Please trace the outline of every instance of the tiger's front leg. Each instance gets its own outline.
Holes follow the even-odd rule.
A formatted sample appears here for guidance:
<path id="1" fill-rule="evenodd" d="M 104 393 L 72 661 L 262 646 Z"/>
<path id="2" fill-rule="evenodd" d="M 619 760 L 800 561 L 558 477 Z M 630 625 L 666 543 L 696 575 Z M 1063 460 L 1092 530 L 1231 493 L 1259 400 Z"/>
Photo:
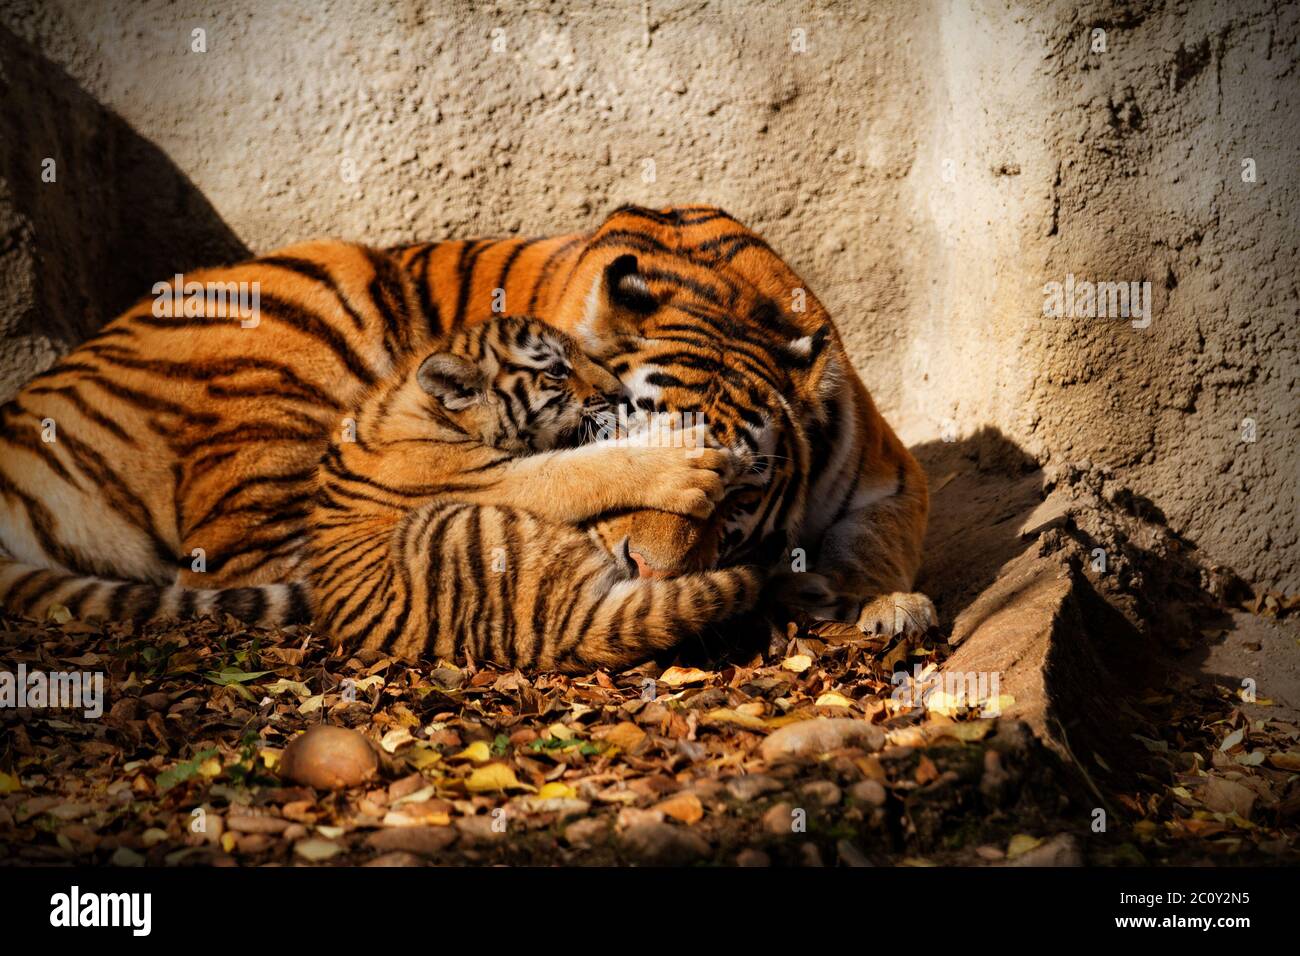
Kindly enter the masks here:
<path id="1" fill-rule="evenodd" d="M 928 503 L 922 483 L 919 493 L 892 495 L 867 507 L 848 512 L 808 550 L 814 559 L 808 572 L 788 575 L 782 588 L 788 603 L 815 618 L 853 623 L 869 634 L 920 634 L 938 626 L 939 617 L 929 597 L 912 589 L 920 561 Z"/>

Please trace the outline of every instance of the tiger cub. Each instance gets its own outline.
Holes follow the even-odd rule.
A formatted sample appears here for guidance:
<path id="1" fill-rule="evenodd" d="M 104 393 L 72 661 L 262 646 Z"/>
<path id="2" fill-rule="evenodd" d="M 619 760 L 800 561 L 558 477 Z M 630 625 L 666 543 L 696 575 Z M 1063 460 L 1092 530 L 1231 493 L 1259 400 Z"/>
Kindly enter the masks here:
<path id="1" fill-rule="evenodd" d="M 337 643 L 381 650 L 409 659 L 424 654 L 448 658 L 461 651 L 502 665 L 576 672 L 629 666 L 754 605 L 762 583 L 760 572 L 746 566 L 663 579 L 640 578 L 625 549 L 613 554 L 579 524 L 622 509 L 648 508 L 705 519 L 722 496 L 733 456 L 717 449 L 639 446 L 609 439 L 577 445 L 595 433 L 621 387 L 617 379 L 586 356 L 568 336 L 534 319 L 505 318 L 455 331 L 432 355 L 416 355 L 364 399 L 355 413 L 355 434 L 334 439 L 322 459 L 309 527 L 306 564 L 319 628 Z"/>

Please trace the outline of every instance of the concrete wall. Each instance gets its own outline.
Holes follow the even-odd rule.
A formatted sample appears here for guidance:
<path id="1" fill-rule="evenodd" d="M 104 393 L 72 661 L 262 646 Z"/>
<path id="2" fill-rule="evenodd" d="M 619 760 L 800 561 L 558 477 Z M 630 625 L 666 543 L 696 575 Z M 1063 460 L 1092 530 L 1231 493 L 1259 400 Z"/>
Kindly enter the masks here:
<path id="1" fill-rule="evenodd" d="M 547 233 L 592 225 L 617 203 L 717 202 L 768 236 L 832 309 L 880 406 L 911 442 L 994 427 L 1037 459 L 1107 467 L 1209 553 L 1256 582 L 1297 591 L 1297 232 L 1297 6 L 1279 1 L 1006 4 L 984 0 L 873 3 L 619 2 L 598 5 L 331 0 L 312 5 L 236 0 L 215 13 L 194 2 L 8 2 L 0 14 L 0 81 L 5 87 L 0 175 L 0 391 L 5 392 L 173 270 L 326 233 L 381 243 L 464 234 Z M 1155 304 L 1149 328 L 1118 319 L 1043 316 L 1045 282 L 1149 280 Z M 57 159 L 57 183 L 40 182 L 41 158 Z M 1241 442 L 1242 419 L 1255 420 L 1255 442 Z M 206 53 L 192 51 L 194 29 L 205 30 Z M 1242 181 L 1243 160 L 1254 160 L 1255 182 Z"/>

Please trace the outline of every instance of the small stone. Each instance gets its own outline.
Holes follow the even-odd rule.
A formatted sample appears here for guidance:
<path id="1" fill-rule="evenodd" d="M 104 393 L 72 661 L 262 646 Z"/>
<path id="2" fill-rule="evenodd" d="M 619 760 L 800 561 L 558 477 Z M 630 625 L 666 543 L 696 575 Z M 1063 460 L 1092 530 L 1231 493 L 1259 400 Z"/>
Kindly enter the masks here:
<path id="1" fill-rule="evenodd" d="M 508 826 L 508 817 L 506 827 L 502 828 L 497 822 L 498 818 L 487 815 L 479 815 L 470 817 L 457 817 L 454 825 L 467 845 L 480 845 L 498 841 L 505 837 Z"/>
<path id="2" fill-rule="evenodd" d="M 744 849 L 736 856 L 736 865 L 740 867 L 754 867 L 759 868 L 771 866 L 771 860 L 767 853 L 756 849 Z"/>
<path id="3" fill-rule="evenodd" d="M 457 839 L 457 831 L 450 827 L 417 826 L 384 829 L 372 833 L 365 841 L 367 846 L 382 852 L 402 851 L 428 857 L 437 856 Z"/>
<path id="4" fill-rule="evenodd" d="M 616 819 L 616 829 L 624 830 L 641 825 L 664 822 L 665 816 L 662 810 L 640 808 L 626 806 L 620 809 Z"/>
<path id="5" fill-rule="evenodd" d="M 1036 847 L 1001 865 L 1016 867 L 1077 867 L 1083 865 L 1083 858 L 1078 842 L 1072 834 L 1061 833 Z"/>
<path id="6" fill-rule="evenodd" d="M 885 743 L 885 734 L 880 728 L 866 721 L 849 718 L 816 718 L 783 726 L 766 738 L 760 748 L 761 757 L 769 762 L 815 756 L 828 751 L 849 747 L 857 747 L 869 751 L 878 751 Z"/>
<path id="7" fill-rule="evenodd" d="M 606 821 L 600 818 L 588 818 L 576 821 L 565 828 L 564 837 L 569 844 L 576 847 L 588 847 L 600 842 L 604 837 L 608 829 Z"/>
<path id="8" fill-rule="evenodd" d="M 277 817 L 230 814 L 226 819 L 226 827 L 231 830 L 247 833 L 280 834 L 290 826 L 289 821 Z"/>
<path id="9" fill-rule="evenodd" d="M 887 793 L 884 787 L 876 780 L 868 779 L 859 782 L 851 786 L 848 791 L 849 798 L 856 802 L 874 807 L 880 807 L 884 805 L 887 799 Z"/>
<path id="10" fill-rule="evenodd" d="M 285 840 L 295 842 L 306 837 L 309 831 L 305 825 L 294 823 L 285 828 L 282 835 Z"/>
<path id="11" fill-rule="evenodd" d="M 619 841 L 622 848 L 635 861 L 652 865 L 671 866 L 688 864 L 710 854 L 711 848 L 708 842 L 693 831 L 680 826 L 666 823 L 643 823 L 631 827 L 622 834 Z"/>
<path id="12" fill-rule="evenodd" d="M 367 738 L 355 730 L 335 726 L 316 725 L 290 742 L 283 752 L 279 764 L 279 773 L 290 780 L 321 789 L 343 789 L 361 784 L 375 776 L 379 766 L 378 755 Z"/>
<path id="13" fill-rule="evenodd" d="M 871 862 L 860 849 L 847 839 L 841 839 L 836 844 L 837 855 L 841 863 L 849 867 L 868 867 L 873 866 Z"/>
<path id="14" fill-rule="evenodd" d="M 782 782 L 770 776 L 759 774 L 749 774 L 728 779 L 725 784 L 727 792 L 736 799 L 745 802 L 749 802 L 763 795 L 781 790 L 784 786 Z"/>
<path id="15" fill-rule="evenodd" d="M 415 854 L 403 851 L 392 851 L 376 857 L 362 865 L 368 867 L 419 867 L 425 865 L 425 861 Z"/>
<path id="16" fill-rule="evenodd" d="M 762 826 L 765 832 L 779 836 L 788 836 L 794 832 L 794 808 L 791 804 L 784 802 L 779 802 L 766 811 L 762 818 Z"/>
<path id="17" fill-rule="evenodd" d="M 801 788 L 801 793 L 813 804 L 820 807 L 831 807 L 836 805 L 840 802 L 842 795 L 841 789 L 834 783 L 827 780 L 810 782 Z"/>
<path id="18" fill-rule="evenodd" d="M 715 778 L 702 778 L 693 782 L 685 792 L 693 793 L 703 802 L 707 803 L 718 800 L 728 789 L 723 783 Z"/>
<path id="19" fill-rule="evenodd" d="M 816 845 L 810 842 L 806 842 L 800 846 L 800 852 L 801 864 L 806 867 L 823 867 L 824 865 L 820 851 Z"/>
<path id="20" fill-rule="evenodd" d="M 270 836 L 264 833 L 246 833 L 239 836 L 236 842 L 237 849 L 243 855 L 253 855 L 264 851 L 272 845 L 273 841 Z"/>

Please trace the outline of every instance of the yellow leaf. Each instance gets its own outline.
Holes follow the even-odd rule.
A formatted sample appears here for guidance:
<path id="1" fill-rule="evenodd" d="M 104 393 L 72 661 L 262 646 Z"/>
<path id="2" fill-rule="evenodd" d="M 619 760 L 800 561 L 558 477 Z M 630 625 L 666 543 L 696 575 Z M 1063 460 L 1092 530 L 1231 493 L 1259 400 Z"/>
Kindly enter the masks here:
<path id="1" fill-rule="evenodd" d="M 231 831 L 225 831 L 221 837 L 221 845 L 223 850 L 227 853 L 233 852 L 237 841 L 237 837 L 235 833 Z"/>
<path id="2" fill-rule="evenodd" d="M 23 789 L 21 783 L 17 776 L 0 772 L 0 794 L 5 794 L 17 792 Z"/>
<path id="3" fill-rule="evenodd" d="M 450 826 L 450 815 L 444 811 L 428 811 L 415 807 L 409 807 L 401 810 L 392 810 L 387 812 L 382 821 L 383 826 L 401 827 L 406 826 Z"/>
<path id="4" fill-rule="evenodd" d="M 1271 767 L 1283 770 L 1292 771 L 1300 771 L 1300 753 L 1290 752 L 1284 753 L 1273 753 L 1268 756 L 1267 761 Z M 4 792 L 2 786 L 0 786 L 0 792 Z"/>
<path id="5" fill-rule="evenodd" d="M 222 765 L 220 760 L 215 757 L 209 757 L 201 763 L 198 769 L 199 774 L 208 778 L 213 778 L 219 775 L 222 770 Z"/>
<path id="6" fill-rule="evenodd" d="M 266 692 L 270 694 L 276 694 L 291 693 L 300 698 L 306 698 L 311 696 L 308 688 L 305 683 L 283 679 L 279 679 L 265 688 Z"/>
<path id="7" fill-rule="evenodd" d="M 852 707 L 853 702 L 837 692 L 827 692 L 818 697 L 815 702 L 815 706 L 822 707 Z"/>
<path id="8" fill-rule="evenodd" d="M 614 745 L 624 751 L 633 751 L 646 737 L 646 733 L 637 725 L 629 721 L 624 721 L 612 726 L 598 728 L 591 733 L 594 738 Z"/>
<path id="9" fill-rule="evenodd" d="M 976 720 L 945 725 L 942 730 L 943 735 L 954 737 L 964 742 L 975 742 L 983 739 L 993 730 L 995 720 Z"/>
<path id="10" fill-rule="evenodd" d="M 472 743 L 457 754 L 452 755 L 451 759 L 460 759 L 472 761 L 476 763 L 483 763 L 491 759 L 490 746 L 485 740 L 479 740 Z"/>
<path id="11" fill-rule="evenodd" d="M 784 669 L 796 673 L 802 673 L 810 668 L 813 663 L 812 659 L 809 655 L 803 654 L 797 654 L 783 660 L 780 666 Z"/>
<path id="12" fill-rule="evenodd" d="M 265 767 L 269 769 L 273 769 L 278 765 L 282 751 L 268 748 L 265 748 L 259 751 L 259 756 Z"/>
<path id="13" fill-rule="evenodd" d="M 298 712 L 303 715 L 307 715 L 320 709 L 323 705 L 324 699 L 323 695 L 316 695 L 308 698 L 301 703 L 298 708 Z"/>
<path id="14" fill-rule="evenodd" d="M 1017 834 L 1012 837 L 1008 846 L 1007 859 L 1014 859 L 1036 848 L 1042 844 L 1042 839 L 1025 834 Z"/>
<path id="15" fill-rule="evenodd" d="M 440 762 L 442 757 L 436 750 L 427 744 L 421 742 L 407 751 L 404 755 L 409 764 L 417 770 L 421 771 Z"/>
<path id="16" fill-rule="evenodd" d="M 1138 837 L 1141 842 L 1147 842 L 1155 837 L 1159 829 L 1156 823 L 1150 820 L 1141 820 L 1134 824 L 1133 829 L 1134 834 Z"/>
<path id="17" fill-rule="evenodd" d="M 697 796 L 689 794 L 676 794 L 657 804 L 654 808 L 668 816 L 687 824 L 693 824 L 702 818 L 704 814 L 701 802 Z"/>
<path id="18" fill-rule="evenodd" d="M 964 699 L 949 694 L 942 690 L 935 690 L 930 692 L 925 699 L 925 706 L 929 712 L 950 717 L 954 716 L 964 708 Z"/>
<path id="19" fill-rule="evenodd" d="M 751 730 L 768 730 L 768 725 L 763 719 L 745 714 L 726 708 L 717 708 L 705 714 L 703 719 L 705 723 L 722 724 L 733 724 Z"/>
<path id="20" fill-rule="evenodd" d="M 343 847 L 336 843 L 326 840 L 311 838 L 301 840 L 295 844 L 294 849 L 297 854 L 312 862 L 318 862 L 330 859 L 342 851 Z"/>
<path id="21" fill-rule="evenodd" d="M 694 668 L 685 668 L 674 666 L 664 671 L 658 680 L 672 687 L 677 687 L 706 681 L 714 676 L 713 672 L 704 671 Z"/>
<path id="22" fill-rule="evenodd" d="M 562 799 L 575 799 L 577 796 L 576 790 L 569 785 L 556 781 L 545 783 L 537 793 L 537 799 L 542 800 L 559 798 Z"/>
<path id="23" fill-rule="evenodd" d="M 573 740 L 576 735 L 573 730 L 564 724 L 558 722 L 548 726 L 547 731 L 551 738 L 563 741 Z"/>
<path id="24" fill-rule="evenodd" d="M 532 790 L 533 788 L 523 784 L 518 781 L 513 770 L 507 765 L 500 763 L 493 763 L 475 768 L 466 781 L 466 789 L 472 793 L 478 793 L 516 789 Z"/>
<path id="25" fill-rule="evenodd" d="M 73 615 L 67 607 L 61 604 L 51 604 L 47 611 L 47 619 L 58 624 L 65 624 L 73 619 Z"/>
<path id="26" fill-rule="evenodd" d="M 1245 733 L 1243 728 L 1240 728 L 1227 735 L 1221 743 L 1218 749 L 1222 752 L 1227 752 L 1242 742 Z"/>

